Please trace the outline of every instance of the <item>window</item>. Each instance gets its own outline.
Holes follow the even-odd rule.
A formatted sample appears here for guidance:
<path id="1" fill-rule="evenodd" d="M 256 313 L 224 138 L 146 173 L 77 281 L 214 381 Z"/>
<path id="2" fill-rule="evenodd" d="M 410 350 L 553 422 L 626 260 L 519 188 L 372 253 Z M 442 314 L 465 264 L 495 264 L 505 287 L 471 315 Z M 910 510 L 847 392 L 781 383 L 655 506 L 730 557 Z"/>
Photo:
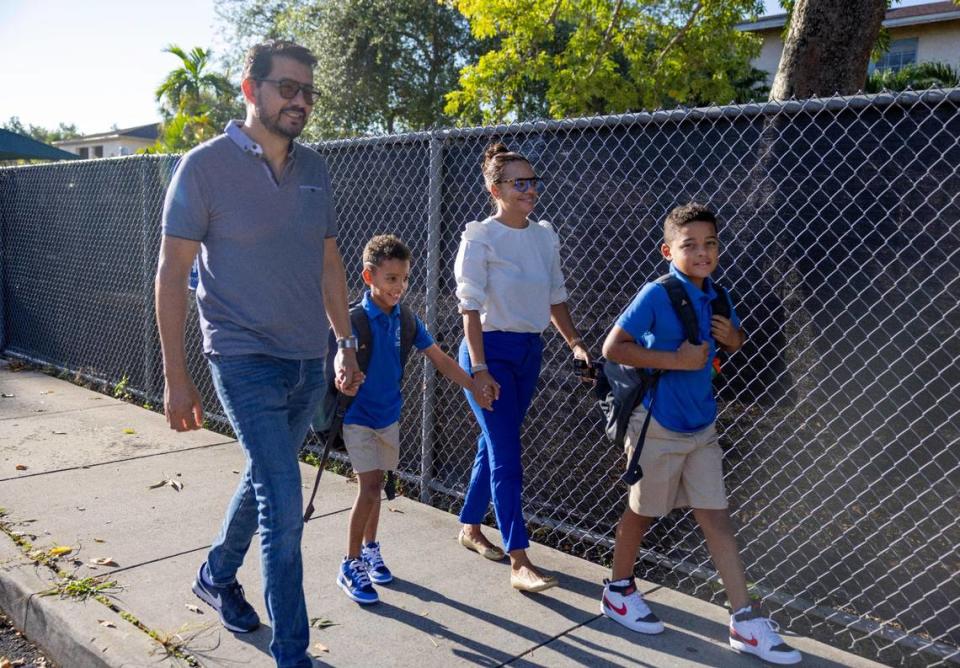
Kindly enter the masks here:
<path id="1" fill-rule="evenodd" d="M 94 147 L 94 157 L 99 158 L 103 158 L 104 152 L 104 147 L 101 145 Z"/>
<path id="2" fill-rule="evenodd" d="M 910 38 L 892 41 L 889 50 L 877 61 L 870 64 L 869 73 L 879 70 L 889 70 L 894 72 L 898 71 L 907 65 L 916 64 L 917 58 L 918 38 Z"/>
<path id="3" fill-rule="evenodd" d="M 89 158 L 89 148 L 87 147 L 82 147 L 78 148 L 78 153 L 81 158 L 85 159 Z"/>

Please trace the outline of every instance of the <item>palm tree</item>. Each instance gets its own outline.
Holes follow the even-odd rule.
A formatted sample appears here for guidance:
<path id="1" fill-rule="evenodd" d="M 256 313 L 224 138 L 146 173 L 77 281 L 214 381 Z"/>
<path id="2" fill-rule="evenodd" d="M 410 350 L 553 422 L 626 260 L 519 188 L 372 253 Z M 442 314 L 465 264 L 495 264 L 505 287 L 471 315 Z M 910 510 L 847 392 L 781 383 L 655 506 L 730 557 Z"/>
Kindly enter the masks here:
<path id="1" fill-rule="evenodd" d="M 885 90 L 892 91 L 902 91 L 908 88 L 916 90 L 938 87 L 951 87 L 960 85 L 960 69 L 954 68 L 945 63 L 935 62 L 927 62 L 916 64 L 908 65 L 896 71 L 890 70 L 876 70 L 868 77 L 865 87 L 865 93 L 878 93 Z"/>
<path id="2" fill-rule="evenodd" d="M 169 45 L 163 51 L 177 56 L 181 61 L 181 66 L 171 71 L 155 91 L 157 101 L 161 103 L 161 108 L 165 116 L 170 117 L 182 112 L 190 116 L 203 115 L 217 99 L 232 98 L 236 95 L 235 88 L 224 75 L 208 71 L 212 50 L 195 47 L 188 53 L 176 45 Z"/>

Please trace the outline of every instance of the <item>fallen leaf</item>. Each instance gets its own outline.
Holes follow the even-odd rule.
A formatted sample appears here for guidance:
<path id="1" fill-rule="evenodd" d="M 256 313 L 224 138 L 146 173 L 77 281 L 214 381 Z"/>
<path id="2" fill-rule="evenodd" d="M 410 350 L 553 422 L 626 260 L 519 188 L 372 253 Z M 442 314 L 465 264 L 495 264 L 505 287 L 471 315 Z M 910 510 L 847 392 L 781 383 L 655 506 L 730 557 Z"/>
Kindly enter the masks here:
<path id="1" fill-rule="evenodd" d="M 404 511 L 403 511 L 398 508 L 396 508 L 388 506 L 388 508 L 387 506 L 388 511 L 396 513 L 404 514 Z"/>
<path id="2" fill-rule="evenodd" d="M 1 395 L 0 393 L 0 397 L 5 398 L 14 398 L 15 396 L 14 394 L 10 393 L 2 393 Z"/>
<path id="3" fill-rule="evenodd" d="M 126 428 L 122 430 L 124 434 L 135 434 L 136 432 L 134 429 L 130 428 Z"/>
<path id="4" fill-rule="evenodd" d="M 234 470 L 236 469 L 232 470 L 232 473 L 234 474 L 238 474 L 241 472 L 238 470 Z"/>
<path id="5" fill-rule="evenodd" d="M 41 391 L 40 393 L 41 395 L 45 395 L 54 393 L 54 390 L 47 390 L 45 391 Z"/>
<path id="6" fill-rule="evenodd" d="M 310 627 L 319 629 L 323 629 L 334 626 L 338 625 L 338 624 L 328 619 L 319 617 L 315 617 L 310 619 Z"/>
<path id="7" fill-rule="evenodd" d="M 12 668 L 12 664 L 6 657 L 2 657 L 1 659 L 0 657 L 0 668 Z"/>
<path id="8" fill-rule="evenodd" d="M 50 432 L 55 435 L 65 435 L 68 433 L 63 431 L 58 431 L 54 430 L 54 431 Z"/>
<path id="9" fill-rule="evenodd" d="M 329 653 L 329 649 L 324 645 L 318 642 L 314 644 L 314 649 L 318 652 L 320 652 Z"/>
<path id="10" fill-rule="evenodd" d="M 103 539 L 94 537 L 93 540 L 97 543 L 104 543 L 107 542 Z"/>
<path id="11" fill-rule="evenodd" d="M 93 564 L 105 566 L 118 566 L 117 562 L 108 557 L 93 558 L 90 563 Z"/>
<path id="12" fill-rule="evenodd" d="M 182 490 L 183 486 L 184 485 L 180 482 L 175 480 L 170 480 L 169 479 L 168 484 L 172 487 L 178 492 Z"/>
<path id="13" fill-rule="evenodd" d="M 203 612 L 198 606 L 191 604 L 185 604 L 185 606 L 188 610 L 197 614 L 203 614 Z"/>
<path id="14" fill-rule="evenodd" d="M 434 646 L 438 648 L 439 646 L 437 642 L 435 641 L 433 637 L 430 637 L 431 642 L 435 645 Z"/>
<path id="15" fill-rule="evenodd" d="M 28 469 L 28 466 L 21 464 L 17 464 L 15 468 L 18 470 L 23 471 Z"/>
<path id="16" fill-rule="evenodd" d="M 68 554 L 72 552 L 73 548 L 69 546 L 57 546 L 50 549 L 48 553 L 51 556 L 60 556 Z"/>
<path id="17" fill-rule="evenodd" d="M 169 480 L 162 480 L 158 482 L 153 484 L 148 487 L 149 489 L 153 489 L 157 488 L 162 487 L 168 484 Z"/>
<path id="18" fill-rule="evenodd" d="M 98 623 L 102 626 L 109 628 L 116 628 L 116 626 L 112 621 L 106 620 L 98 620 Z"/>
<path id="19" fill-rule="evenodd" d="M 82 506 L 77 506 L 76 509 L 81 512 L 86 510 L 86 508 Z"/>

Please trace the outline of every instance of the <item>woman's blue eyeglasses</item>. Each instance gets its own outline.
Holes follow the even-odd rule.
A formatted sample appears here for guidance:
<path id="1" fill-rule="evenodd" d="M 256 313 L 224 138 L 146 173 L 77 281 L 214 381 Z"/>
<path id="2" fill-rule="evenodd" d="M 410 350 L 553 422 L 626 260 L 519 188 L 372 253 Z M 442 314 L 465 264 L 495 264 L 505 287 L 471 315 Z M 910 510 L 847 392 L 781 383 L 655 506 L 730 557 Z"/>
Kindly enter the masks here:
<path id="1" fill-rule="evenodd" d="M 538 177 L 534 177 L 530 178 L 521 178 L 507 179 L 496 181 L 496 183 L 507 183 L 512 184 L 515 190 L 520 193 L 524 193 L 532 188 L 538 193 L 543 191 L 544 185 L 543 181 Z"/>

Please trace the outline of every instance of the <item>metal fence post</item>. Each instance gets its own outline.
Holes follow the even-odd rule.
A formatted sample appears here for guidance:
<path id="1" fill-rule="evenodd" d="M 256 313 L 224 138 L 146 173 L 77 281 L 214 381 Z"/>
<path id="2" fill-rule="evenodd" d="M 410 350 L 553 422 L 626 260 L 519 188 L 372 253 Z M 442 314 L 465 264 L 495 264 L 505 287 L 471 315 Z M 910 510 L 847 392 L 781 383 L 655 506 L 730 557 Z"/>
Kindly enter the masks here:
<path id="1" fill-rule="evenodd" d="M 149 204 L 150 180 L 152 173 L 159 170 L 160 164 L 146 157 L 140 162 L 141 183 L 140 196 L 143 258 L 142 256 L 142 287 L 144 299 L 143 312 L 143 334 L 144 393 L 149 403 L 159 402 L 162 407 L 162 390 L 157 388 L 158 339 L 156 331 L 153 296 L 153 285 L 154 275 L 152 271 L 154 256 L 152 252 L 153 248 L 154 232 L 152 228 L 153 221 Z"/>
<path id="2" fill-rule="evenodd" d="M 430 135 L 429 184 L 427 240 L 426 301 L 426 326 L 429 331 L 435 332 L 439 317 L 438 309 L 439 291 L 440 240 L 440 226 L 443 166 L 443 140 L 439 132 Z M 420 500 L 424 503 L 431 503 L 432 496 L 434 443 L 435 439 L 435 411 L 437 372 L 426 357 L 423 361 L 424 375 L 422 411 L 421 468 L 421 485 Z"/>

